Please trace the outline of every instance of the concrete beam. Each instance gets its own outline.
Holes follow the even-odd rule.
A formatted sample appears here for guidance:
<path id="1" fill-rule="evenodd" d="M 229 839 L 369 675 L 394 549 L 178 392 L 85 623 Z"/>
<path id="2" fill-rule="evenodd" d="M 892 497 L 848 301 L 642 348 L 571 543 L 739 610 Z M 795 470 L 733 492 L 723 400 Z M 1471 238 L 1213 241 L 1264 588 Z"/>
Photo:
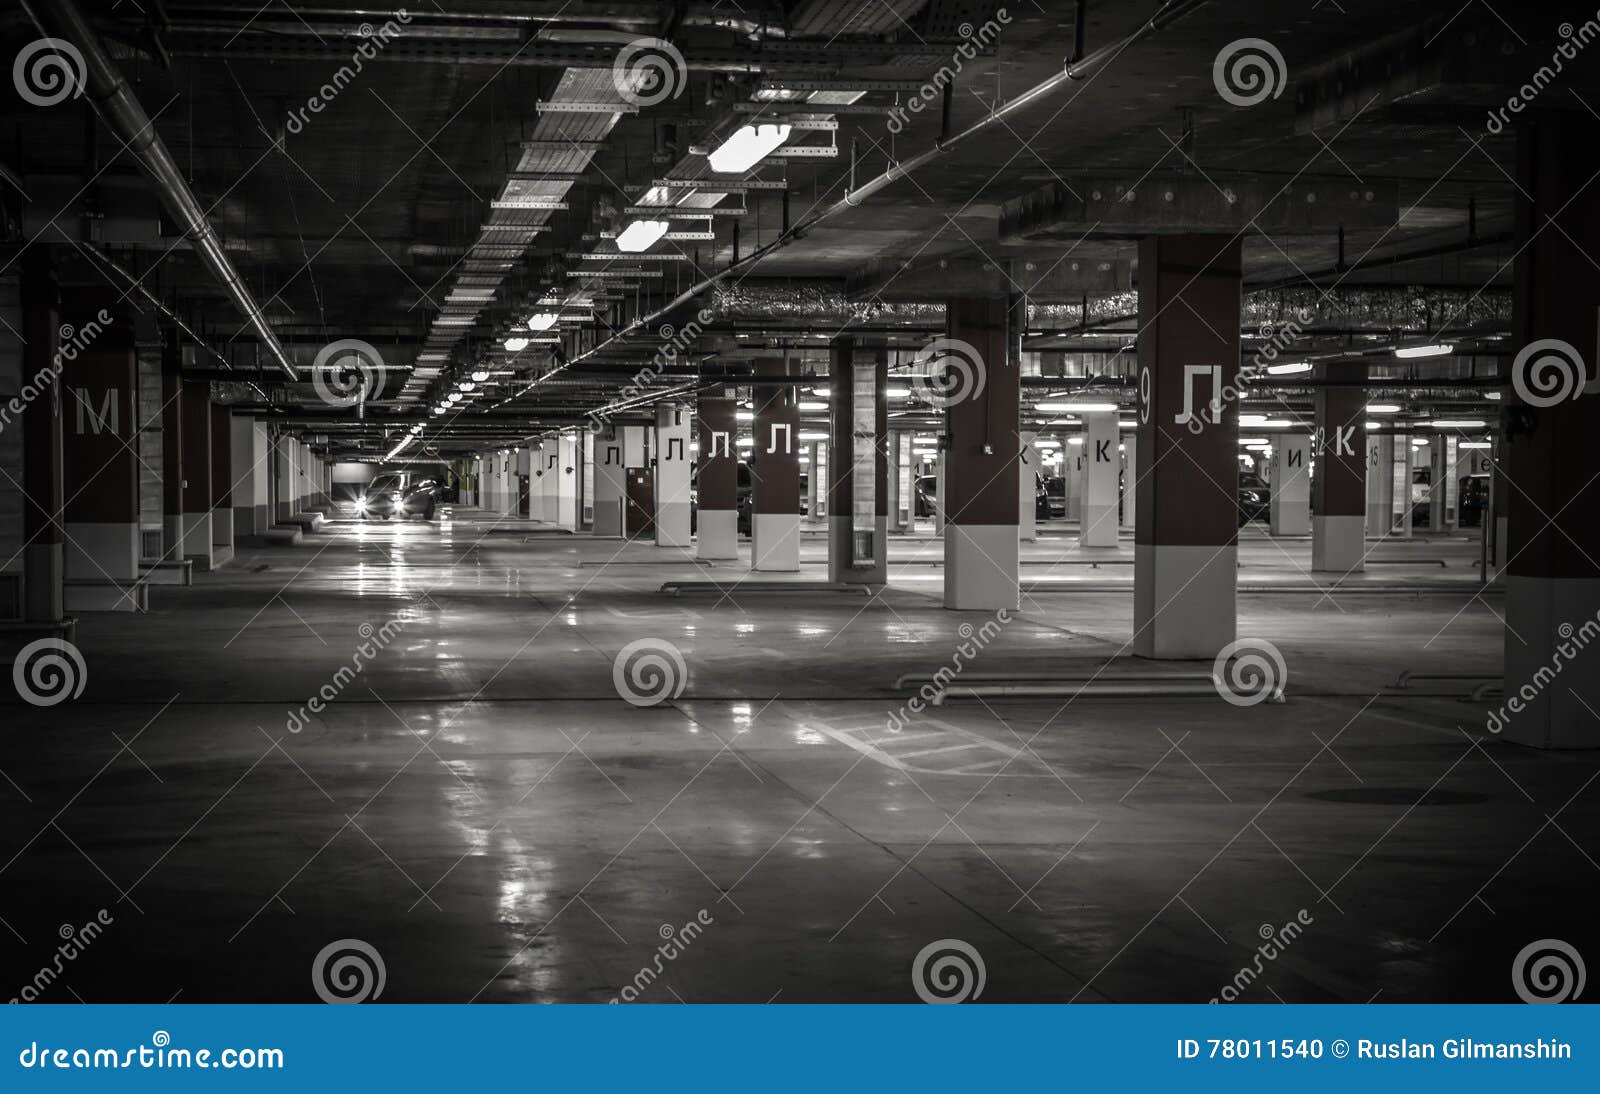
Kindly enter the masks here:
<path id="1" fill-rule="evenodd" d="M 1338 180 L 1300 181 L 1287 186 L 1281 178 L 1072 178 L 1045 186 L 1001 206 L 999 239 L 1006 244 L 1073 243 L 1085 238 L 1110 238 L 1189 233 L 1318 233 L 1349 229 L 1381 229 L 1395 226 L 1399 217 L 1399 191 L 1397 182 Z"/>
<path id="2" fill-rule="evenodd" d="M 1039 302 L 1077 301 L 1083 294 L 1104 294 L 1128 291 L 1133 287 L 1132 263 L 1124 260 L 1079 257 L 993 258 L 986 256 L 958 256 L 907 262 L 874 260 L 846 284 L 849 297 L 911 302 L 939 300 L 953 291 L 972 292 L 987 296 L 1019 293 Z"/>

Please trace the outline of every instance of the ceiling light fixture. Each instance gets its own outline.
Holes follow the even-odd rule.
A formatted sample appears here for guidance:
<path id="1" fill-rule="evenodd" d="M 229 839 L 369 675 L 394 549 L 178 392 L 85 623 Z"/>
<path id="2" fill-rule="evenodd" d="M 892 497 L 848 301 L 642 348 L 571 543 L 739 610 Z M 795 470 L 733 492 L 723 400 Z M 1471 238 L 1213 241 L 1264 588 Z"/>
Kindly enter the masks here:
<path id="1" fill-rule="evenodd" d="M 1454 351 L 1454 346 L 1450 344 L 1429 344 L 1425 345 L 1396 347 L 1393 352 L 1395 357 L 1405 359 L 1423 358 L 1448 355 Z"/>
<path id="2" fill-rule="evenodd" d="M 630 253 L 643 252 L 660 240 L 668 232 L 669 224 L 666 220 L 633 220 L 616 236 L 615 243 L 620 251 Z"/>
<path id="3" fill-rule="evenodd" d="M 526 349 L 529 344 L 529 339 L 518 336 L 510 336 L 503 341 L 504 350 L 515 353 Z"/>
<path id="4" fill-rule="evenodd" d="M 1043 402 L 1036 405 L 1035 410 L 1048 413 L 1068 412 L 1079 413 L 1115 412 L 1121 408 L 1115 403 Z"/>
<path id="5" fill-rule="evenodd" d="M 1311 362 L 1290 362 L 1275 364 L 1267 366 L 1266 371 L 1269 375 L 1277 376 L 1298 374 L 1310 372 L 1313 366 Z"/>
<path id="6" fill-rule="evenodd" d="M 526 325 L 530 331 L 543 332 L 548 330 L 555 326 L 559 319 L 559 313 L 551 312 L 542 312 L 531 315 L 528 319 Z"/>
<path id="7" fill-rule="evenodd" d="M 786 142 L 793 130 L 789 124 L 756 124 L 742 126 L 726 139 L 708 158 L 709 165 L 713 171 L 720 173 L 744 173 Z M 617 241 L 621 247 L 621 236 Z"/>

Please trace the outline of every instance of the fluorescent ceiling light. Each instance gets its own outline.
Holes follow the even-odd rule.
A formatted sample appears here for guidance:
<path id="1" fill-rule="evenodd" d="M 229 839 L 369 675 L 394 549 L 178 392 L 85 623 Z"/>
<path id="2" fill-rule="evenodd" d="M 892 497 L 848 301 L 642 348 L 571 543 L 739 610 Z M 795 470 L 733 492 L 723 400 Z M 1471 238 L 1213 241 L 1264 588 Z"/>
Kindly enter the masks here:
<path id="1" fill-rule="evenodd" d="M 1430 344 L 1426 345 L 1397 347 L 1394 351 L 1394 356 L 1404 359 L 1421 358 L 1447 355 L 1453 352 L 1453 344 Z"/>
<path id="2" fill-rule="evenodd" d="M 476 383 L 481 383 L 487 381 L 491 374 L 487 371 L 479 370 L 471 373 L 471 379 Z"/>
<path id="3" fill-rule="evenodd" d="M 559 319 L 559 314 L 554 312 L 540 312 L 529 316 L 526 325 L 530 331 L 539 332 L 544 332 L 555 326 Z"/>
<path id="4" fill-rule="evenodd" d="M 807 412 L 813 412 L 827 410 L 829 405 L 827 402 L 812 400 L 802 400 L 798 402 L 797 407 L 800 411 Z"/>
<path id="5" fill-rule="evenodd" d="M 503 343 L 504 349 L 510 352 L 519 352 L 527 348 L 529 344 L 529 339 L 517 336 L 513 336 L 505 339 Z"/>
<path id="6" fill-rule="evenodd" d="M 617 236 L 615 242 L 620 251 L 631 253 L 638 253 L 646 250 L 660 240 L 668 232 L 669 224 L 666 220 L 633 220 Z"/>
<path id="7" fill-rule="evenodd" d="M 1067 443 L 1071 446 L 1082 446 L 1084 442 L 1084 438 L 1080 437 L 1073 437 L 1068 439 Z"/>
<path id="8" fill-rule="evenodd" d="M 1488 449 L 1492 447 L 1489 441 L 1463 441 L 1458 446 L 1459 449 L 1467 450 L 1468 449 Z"/>
<path id="9" fill-rule="evenodd" d="M 805 442 L 817 442 L 829 440 L 829 434 L 822 431 L 801 431 L 798 436 L 799 440 Z"/>
<path id="10" fill-rule="evenodd" d="M 826 386 L 821 387 L 816 387 L 811 389 L 811 393 L 817 397 L 825 399 L 830 397 L 831 393 L 831 389 Z"/>
<path id="11" fill-rule="evenodd" d="M 1498 401 L 1502 399 L 1502 392 L 1497 391 L 1486 392 L 1486 396 L 1489 400 Z"/>
<path id="12" fill-rule="evenodd" d="M 1241 447 L 1263 446 L 1269 443 L 1267 438 L 1263 437 L 1240 437 L 1238 442 Z"/>
<path id="13" fill-rule="evenodd" d="M 909 388 L 889 386 L 885 390 L 885 395 L 889 398 L 908 398 L 911 393 Z"/>
<path id="14" fill-rule="evenodd" d="M 1269 375 L 1289 375 L 1310 372 L 1312 368 L 1311 362 L 1287 362 L 1267 366 L 1266 371 Z"/>
<path id="15" fill-rule="evenodd" d="M 1041 449 L 1053 449 L 1061 447 L 1061 442 L 1054 440 L 1044 439 L 1042 440 L 1035 440 L 1033 443 L 1034 447 Z"/>
<path id="16" fill-rule="evenodd" d="M 1041 402 L 1034 407 L 1037 411 L 1049 413 L 1066 412 L 1082 413 L 1115 412 L 1121 409 L 1117 403 Z"/>
<path id="17" fill-rule="evenodd" d="M 1366 409 L 1369 414 L 1387 414 L 1398 413 L 1402 407 L 1396 404 L 1369 404 Z"/>
<path id="18" fill-rule="evenodd" d="M 1486 422 L 1482 420 L 1470 420 L 1438 419 L 1430 423 L 1435 429 L 1476 429 L 1486 427 Z"/>
<path id="19" fill-rule="evenodd" d="M 708 161 L 712 170 L 719 173 L 744 173 L 788 140 L 793 127 L 786 124 L 756 124 L 742 126 L 726 139 L 720 147 L 710 154 Z"/>

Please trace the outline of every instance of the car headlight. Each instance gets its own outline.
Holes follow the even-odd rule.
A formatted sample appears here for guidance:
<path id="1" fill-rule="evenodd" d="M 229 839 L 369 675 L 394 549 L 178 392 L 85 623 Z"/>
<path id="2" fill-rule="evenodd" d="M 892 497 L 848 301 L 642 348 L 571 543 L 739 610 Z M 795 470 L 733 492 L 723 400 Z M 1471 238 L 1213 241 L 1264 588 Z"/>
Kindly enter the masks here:
<path id="1" fill-rule="evenodd" d="M 359 512 L 364 511 L 367 507 L 367 499 L 364 497 L 357 497 L 355 500 L 355 509 Z"/>

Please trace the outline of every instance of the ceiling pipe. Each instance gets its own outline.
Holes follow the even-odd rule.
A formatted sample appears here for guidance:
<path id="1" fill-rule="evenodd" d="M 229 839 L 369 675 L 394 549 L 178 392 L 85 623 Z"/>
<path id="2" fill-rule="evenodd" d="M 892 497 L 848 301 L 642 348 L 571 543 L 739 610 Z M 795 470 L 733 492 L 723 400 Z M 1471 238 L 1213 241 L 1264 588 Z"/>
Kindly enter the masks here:
<path id="1" fill-rule="evenodd" d="M 1167 0 L 1142 26 L 1066 65 L 1058 72 L 957 133 L 936 139 L 932 147 L 905 161 L 901 161 L 788 228 L 775 239 L 694 284 L 656 311 L 637 318 L 602 342 L 545 374 L 541 380 L 607 348 L 643 328 L 648 327 L 735 273 L 756 264 L 769 255 L 798 240 L 822 222 L 859 205 L 861 201 L 940 158 L 951 149 L 1084 78 L 1087 73 L 1114 58 L 1139 41 L 1166 28 L 1204 6 L 1209 0 Z M 508 403 L 537 385 L 537 380 L 507 398 Z"/>
<path id="2" fill-rule="evenodd" d="M 63 39 L 75 47 L 84 58 L 86 91 L 97 114 L 126 144 L 153 181 L 170 214 L 194 240 L 196 252 L 233 301 L 249 328 L 253 329 L 275 363 L 291 381 L 300 379 L 262 312 L 234 268 L 212 226 L 145 111 L 103 45 L 98 34 L 74 0 L 21 0 L 22 6 L 42 34 Z"/>

